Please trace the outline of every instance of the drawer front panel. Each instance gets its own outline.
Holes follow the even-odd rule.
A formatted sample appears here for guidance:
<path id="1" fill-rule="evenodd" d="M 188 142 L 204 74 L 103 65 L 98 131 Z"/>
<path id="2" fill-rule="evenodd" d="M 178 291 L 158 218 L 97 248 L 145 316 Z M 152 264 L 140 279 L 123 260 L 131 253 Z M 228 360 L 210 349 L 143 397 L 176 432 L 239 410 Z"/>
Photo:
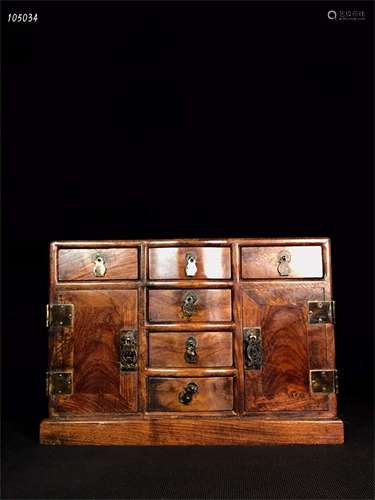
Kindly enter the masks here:
<path id="1" fill-rule="evenodd" d="M 215 377 L 179 378 L 151 377 L 148 381 L 148 411 L 177 412 L 221 411 L 229 411 L 233 409 L 233 377 Z M 197 392 L 191 392 L 189 397 L 189 384 L 194 384 Z"/>
<path id="2" fill-rule="evenodd" d="M 232 332 L 149 332 L 149 366 L 153 368 L 206 367 L 231 367 L 233 363 L 232 347 Z"/>
<path id="3" fill-rule="evenodd" d="M 58 252 L 58 279 L 61 281 L 89 281 L 93 280 L 97 281 L 104 280 L 134 280 L 138 278 L 138 248 L 101 248 L 99 249 L 60 249 Z"/>
<path id="4" fill-rule="evenodd" d="M 157 290 L 149 290 L 148 303 L 149 322 L 228 322 L 232 320 L 232 298 L 230 289 L 222 289 L 218 290 L 210 289 L 182 290 Z"/>
<path id="5" fill-rule="evenodd" d="M 153 280 L 166 279 L 231 279 L 231 249 L 228 247 L 174 247 L 172 248 L 150 248 L 149 253 L 149 278 Z M 188 263 L 189 255 L 192 259 L 192 262 Z"/>
<path id="6" fill-rule="evenodd" d="M 241 259 L 242 269 L 241 274 L 243 279 L 277 279 L 300 278 L 323 278 L 323 263 L 322 248 L 319 244 L 312 246 L 292 246 L 266 247 L 243 247 L 241 250 Z"/>

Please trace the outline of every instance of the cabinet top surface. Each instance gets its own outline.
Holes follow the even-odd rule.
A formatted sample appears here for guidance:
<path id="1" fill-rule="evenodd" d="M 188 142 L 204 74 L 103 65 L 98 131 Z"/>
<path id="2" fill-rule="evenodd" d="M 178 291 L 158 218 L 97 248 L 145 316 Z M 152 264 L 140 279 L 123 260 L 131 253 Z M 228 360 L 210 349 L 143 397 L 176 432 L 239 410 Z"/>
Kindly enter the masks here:
<path id="1" fill-rule="evenodd" d="M 51 242 L 51 246 L 68 247 L 96 246 L 121 245 L 135 245 L 146 244 L 154 246 L 189 245 L 228 245 L 237 243 L 241 245 L 254 245 L 297 244 L 301 245 L 322 244 L 329 244 L 330 240 L 328 237 L 262 237 L 260 238 L 191 238 L 157 239 L 135 239 L 113 240 L 64 240 Z"/>

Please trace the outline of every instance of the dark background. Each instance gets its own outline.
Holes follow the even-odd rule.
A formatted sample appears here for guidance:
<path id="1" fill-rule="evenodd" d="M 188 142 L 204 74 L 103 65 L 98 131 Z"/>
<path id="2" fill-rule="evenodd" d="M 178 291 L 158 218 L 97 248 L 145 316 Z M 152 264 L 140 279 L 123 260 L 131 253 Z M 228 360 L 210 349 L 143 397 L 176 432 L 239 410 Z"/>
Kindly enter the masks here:
<path id="1" fill-rule="evenodd" d="M 2 258 L 2 358 L 3 486 L 5 498 L 153 498 L 166 497 L 281 498 L 372 498 L 373 313 L 373 2 L 211 2 L 2 2 L 2 147 L 2 221 L 3 235 Z M 110 239 L 230 236 L 329 236 L 332 240 L 334 293 L 337 309 L 336 341 L 340 386 L 340 412 L 346 424 L 347 444 L 342 447 L 309 447 L 185 450 L 110 448 L 42 448 L 37 445 L 39 420 L 46 416 L 45 375 L 47 364 L 47 332 L 44 327 L 48 288 L 48 243 L 57 239 Z M 329 21 L 326 11 L 331 10 L 365 10 L 365 21 Z M 36 24 L 8 24 L 9 12 L 37 12 Z"/>

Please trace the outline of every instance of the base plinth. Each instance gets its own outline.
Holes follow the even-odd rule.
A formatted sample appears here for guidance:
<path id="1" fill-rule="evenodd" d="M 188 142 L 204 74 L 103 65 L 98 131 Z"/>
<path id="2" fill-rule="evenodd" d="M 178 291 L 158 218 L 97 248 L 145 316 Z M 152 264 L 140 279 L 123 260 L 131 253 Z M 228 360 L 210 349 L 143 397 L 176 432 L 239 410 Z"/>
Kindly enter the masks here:
<path id="1" fill-rule="evenodd" d="M 344 440 L 343 422 L 338 419 L 321 420 L 246 418 L 138 418 L 94 420 L 77 419 L 73 420 L 49 419 L 43 420 L 40 427 L 40 443 L 50 445 L 229 445 L 312 444 L 342 444 Z"/>

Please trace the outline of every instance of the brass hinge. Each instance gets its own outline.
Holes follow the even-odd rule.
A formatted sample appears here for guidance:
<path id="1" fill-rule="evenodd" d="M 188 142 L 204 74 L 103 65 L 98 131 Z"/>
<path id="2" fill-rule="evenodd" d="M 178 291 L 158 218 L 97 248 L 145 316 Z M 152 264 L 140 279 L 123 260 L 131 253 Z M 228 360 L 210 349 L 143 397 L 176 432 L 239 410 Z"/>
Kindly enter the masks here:
<path id="1" fill-rule="evenodd" d="M 316 324 L 335 323 L 335 301 L 308 301 L 308 323 L 312 324 Z"/>
<path id="2" fill-rule="evenodd" d="M 46 309 L 46 324 L 47 328 L 66 327 L 72 327 L 73 323 L 74 309 L 74 304 L 53 304 L 51 305 L 47 304 Z"/>
<path id="3" fill-rule="evenodd" d="M 309 376 L 310 388 L 311 393 L 322 393 L 326 394 L 331 393 L 338 393 L 338 375 L 336 369 L 315 369 L 310 371 Z"/>
<path id="4" fill-rule="evenodd" d="M 71 371 L 67 372 L 46 372 L 46 395 L 68 395 L 72 394 L 73 379 L 73 375 Z"/>

